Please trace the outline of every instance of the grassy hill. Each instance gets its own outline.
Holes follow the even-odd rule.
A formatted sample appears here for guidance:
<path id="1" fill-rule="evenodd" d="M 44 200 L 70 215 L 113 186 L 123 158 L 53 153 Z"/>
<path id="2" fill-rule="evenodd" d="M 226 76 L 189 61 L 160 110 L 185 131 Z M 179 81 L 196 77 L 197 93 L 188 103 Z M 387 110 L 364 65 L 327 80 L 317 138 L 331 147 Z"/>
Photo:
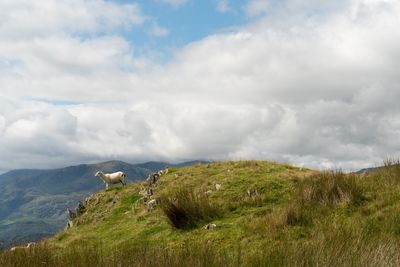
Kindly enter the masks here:
<path id="1" fill-rule="evenodd" d="M 63 228 L 67 217 L 65 211 L 67 207 L 73 208 L 78 201 L 95 192 L 105 187 L 100 179 L 94 177 L 94 173 L 98 170 L 102 170 L 106 172 L 112 172 L 117 170 L 121 170 L 125 172 L 130 182 L 145 179 L 154 169 L 138 166 L 119 161 L 110 161 L 96 164 L 86 164 L 57 169 L 47 170 L 16 170 L 0 175 L 0 204 L 0 243 L 8 244 L 15 243 L 35 241 L 45 236 L 52 235 Z"/>
<path id="2" fill-rule="evenodd" d="M 146 201 L 139 195 L 139 191 L 145 187 L 145 183 L 134 183 L 124 188 L 118 186 L 94 194 L 88 202 L 87 212 L 74 221 L 78 226 L 57 234 L 32 248 L 3 253 L 0 257 L 0 266 L 302 266 L 400 266 L 400 168 L 397 162 L 386 162 L 386 166 L 373 173 L 353 174 L 344 174 L 340 172 L 321 172 L 293 167 L 291 165 L 257 161 L 239 161 L 198 164 L 189 167 L 173 168 L 159 179 L 153 196 L 161 202 L 151 213 L 147 211 Z M 204 229 L 211 224 L 217 225 L 215 229 Z"/>

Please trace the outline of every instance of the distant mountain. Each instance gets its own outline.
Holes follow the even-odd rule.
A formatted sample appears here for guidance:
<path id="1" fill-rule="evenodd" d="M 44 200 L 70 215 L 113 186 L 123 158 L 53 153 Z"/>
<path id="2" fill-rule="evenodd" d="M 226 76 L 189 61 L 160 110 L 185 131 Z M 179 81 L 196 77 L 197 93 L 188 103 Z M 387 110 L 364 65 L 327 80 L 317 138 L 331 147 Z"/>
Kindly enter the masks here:
<path id="1" fill-rule="evenodd" d="M 353 173 L 359 174 L 368 173 L 375 172 L 382 169 L 383 168 L 385 167 L 372 167 L 370 168 L 365 168 L 355 172 Z"/>
<path id="2" fill-rule="evenodd" d="M 67 207 L 73 208 L 79 200 L 82 200 L 89 195 L 104 188 L 103 182 L 93 174 L 99 170 L 105 172 L 124 171 L 127 176 L 128 183 L 134 181 L 145 179 L 149 173 L 165 168 L 167 166 L 186 166 L 198 162 L 183 163 L 175 165 L 162 162 L 149 162 L 135 165 L 120 161 L 109 161 L 97 164 L 85 164 L 57 169 L 47 170 L 26 169 L 20 170 L 14 170 L 0 175 L 0 246 L 6 246 L 13 243 L 18 243 L 37 240 L 43 237 L 51 235 L 63 228 L 65 226 L 67 218 L 65 211 Z"/>

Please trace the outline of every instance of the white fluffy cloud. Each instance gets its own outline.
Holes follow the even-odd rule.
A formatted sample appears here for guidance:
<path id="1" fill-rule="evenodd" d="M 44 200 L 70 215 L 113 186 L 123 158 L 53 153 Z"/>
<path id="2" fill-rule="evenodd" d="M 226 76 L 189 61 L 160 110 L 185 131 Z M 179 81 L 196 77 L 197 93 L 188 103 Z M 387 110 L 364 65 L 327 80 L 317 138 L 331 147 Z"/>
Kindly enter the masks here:
<path id="1" fill-rule="evenodd" d="M 52 33 L 57 34 L 61 32 L 75 33 L 111 31 L 119 27 L 129 28 L 135 25 L 139 25 L 143 23 L 145 19 L 140 10 L 138 4 L 127 4 L 120 6 L 107 1 L 97 0 L 89 0 L 85 1 L 79 0 L 45 0 L 41 1 L 21 0 L 4 0 L 1 2 L 0 17 L 0 35 L 2 38 L 9 38 L 13 40 L 27 39 L 47 36 Z"/>
<path id="2" fill-rule="evenodd" d="M 249 16 L 253 16 L 263 14 L 261 13 L 267 12 L 268 8 L 270 7 L 271 1 L 267 0 L 250 0 L 246 5 L 244 9 L 245 9 L 245 13 Z"/>
<path id="3" fill-rule="evenodd" d="M 400 97 L 400 31 L 400 3 L 396 1 L 361 0 L 337 1 L 333 4 L 309 4 L 309 1 L 289 0 L 265 12 L 247 13 L 259 16 L 245 25 L 230 32 L 213 35 L 183 47 L 168 64 L 162 65 L 134 56 L 132 44 L 108 30 L 100 36 L 80 39 L 79 32 L 97 32 L 104 28 L 133 27 L 141 23 L 140 19 L 127 22 L 119 18 L 127 12 L 143 19 L 137 6 L 130 5 L 131 9 L 100 1 L 45 1 L 54 5 L 36 8 L 42 12 L 53 7 L 60 21 L 54 24 L 40 20 L 41 15 L 31 15 L 37 20 L 29 31 L 31 37 L 16 28 L 12 32 L 5 26 L 14 22 L 23 23 L 18 16 L 0 16 L 0 80 L 1 87 L 0 108 L 0 170 L 24 167 L 49 167 L 116 158 L 131 161 L 149 160 L 222 159 L 239 159 L 250 158 L 286 161 L 313 167 L 340 167 L 354 169 L 377 164 L 387 156 L 400 156 L 400 109 L 397 101 Z M 82 21 L 80 26 L 62 21 L 62 15 L 72 19 L 72 14 Z M 99 9 L 84 9 L 88 3 L 99 5 Z M 83 8 L 81 12 L 69 12 L 75 5 Z M 68 105 L 60 105 L 59 100 L 73 101 Z M 58 3 L 70 6 L 59 11 Z M 252 0 L 245 9 L 257 2 Z M 10 0 L 4 7 L 13 6 Z M 21 12 L 14 6 L 14 12 Z"/>

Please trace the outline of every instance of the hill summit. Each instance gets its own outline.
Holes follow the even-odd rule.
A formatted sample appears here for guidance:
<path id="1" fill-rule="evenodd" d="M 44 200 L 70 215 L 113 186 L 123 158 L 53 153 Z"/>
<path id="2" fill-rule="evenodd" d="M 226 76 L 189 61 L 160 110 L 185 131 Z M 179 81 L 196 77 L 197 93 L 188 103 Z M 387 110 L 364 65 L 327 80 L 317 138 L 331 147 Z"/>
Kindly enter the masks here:
<path id="1" fill-rule="evenodd" d="M 74 219 L 74 226 L 28 249 L 23 249 L 23 255 L 28 255 L 33 264 L 38 261 L 46 262 L 45 266 L 351 266 L 398 266 L 400 262 L 399 200 L 400 184 L 400 168 L 398 164 L 390 164 L 371 174 L 346 174 L 339 171 L 322 172 L 264 161 L 208 162 L 186 167 L 172 167 L 155 178 L 144 182 L 133 183 L 125 187 L 115 186 L 107 190 L 102 189 L 85 200 L 85 213 Z M 8 251 L 0 255 L 0 265 L 13 267 L 10 262 L 20 261 L 21 253 Z"/>

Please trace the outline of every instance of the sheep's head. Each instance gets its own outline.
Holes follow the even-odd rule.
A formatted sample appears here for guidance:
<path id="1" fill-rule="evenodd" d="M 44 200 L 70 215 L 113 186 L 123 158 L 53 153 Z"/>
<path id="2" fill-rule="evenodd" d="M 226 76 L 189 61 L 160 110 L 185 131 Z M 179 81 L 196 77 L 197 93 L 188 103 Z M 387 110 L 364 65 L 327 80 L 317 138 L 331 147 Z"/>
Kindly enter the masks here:
<path id="1" fill-rule="evenodd" d="M 100 177 L 100 176 L 102 172 L 101 171 L 97 171 L 95 175 L 95 176 Z"/>

